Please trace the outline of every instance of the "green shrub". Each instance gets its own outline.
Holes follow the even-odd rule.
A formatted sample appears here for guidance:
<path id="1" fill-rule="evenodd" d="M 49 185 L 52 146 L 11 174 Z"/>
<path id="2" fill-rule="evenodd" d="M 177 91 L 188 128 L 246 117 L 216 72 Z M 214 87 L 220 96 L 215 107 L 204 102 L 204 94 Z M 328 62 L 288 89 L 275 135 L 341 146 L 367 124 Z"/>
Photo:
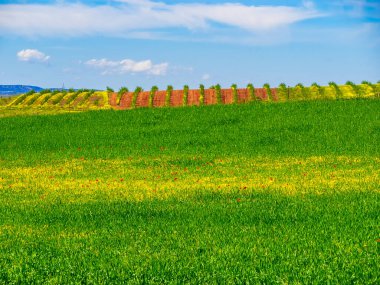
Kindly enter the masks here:
<path id="1" fill-rule="evenodd" d="M 265 83 L 263 86 L 263 87 L 266 91 L 267 95 L 267 100 L 269 101 L 273 101 L 273 98 L 271 90 L 269 83 Z"/>
<path id="2" fill-rule="evenodd" d="M 247 88 L 248 90 L 249 96 L 248 100 L 251 101 L 255 101 L 256 99 L 255 93 L 255 89 L 252 83 L 248 83 L 250 84 L 247 84 Z"/>
<path id="3" fill-rule="evenodd" d="M 222 104 L 221 88 L 221 86 L 222 85 L 218 84 L 216 86 L 215 84 L 215 88 L 216 96 L 217 104 Z"/>
<path id="4" fill-rule="evenodd" d="M 183 99 L 183 106 L 187 106 L 188 104 L 188 99 L 189 87 L 188 85 L 184 85 L 183 92 L 184 92 Z"/>
<path id="5" fill-rule="evenodd" d="M 347 80 L 346 85 L 350 86 L 355 94 L 356 97 L 361 97 L 362 93 L 362 92 L 359 86 L 352 82 L 353 81 L 348 81 Z"/>
<path id="6" fill-rule="evenodd" d="M 281 83 L 278 88 L 277 94 L 279 101 L 285 101 L 289 99 L 289 92 L 288 88 L 285 83 Z"/>
<path id="7" fill-rule="evenodd" d="M 368 81 L 362 81 L 361 83 L 362 85 L 366 85 L 372 87 L 375 91 L 376 87 L 376 84 L 374 84 Z"/>
<path id="8" fill-rule="evenodd" d="M 362 81 L 361 83 L 363 91 L 363 95 L 366 97 L 375 97 L 377 92 L 377 86 L 368 81 Z"/>
<path id="9" fill-rule="evenodd" d="M 153 86 L 151 89 L 149 99 L 149 107 L 153 107 L 153 104 L 155 93 L 159 90 L 157 86 Z"/>
<path id="10" fill-rule="evenodd" d="M 310 88 L 311 98 L 314 99 L 322 98 L 323 97 L 323 93 L 324 89 L 319 85 L 316 82 L 312 83 L 312 84 Z"/>
<path id="11" fill-rule="evenodd" d="M 53 92 L 49 89 L 45 89 L 39 92 L 41 95 L 49 93 L 51 93 Z"/>
<path id="12" fill-rule="evenodd" d="M 112 95 L 113 92 L 114 94 L 114 89 L 110 88 L 112 87 L 107 86 L 106 89 L 107 95 L 105 99 L 108 103 Z"/>
<path id="13" fill-rule="evenodd" d="M 238 102 L 238 95 L 237 88 L 237 84 L 232 84 L 231 87 L 233 95 L 233 104 L 239 103 Z"/>
<path id="14" fill-rule="evenodd" d="M 205 89 L 204 85 L 202 84 L 201 83 L 199 88 L 200 90 L 199 105 L 202 106 L 204 105 Z"/>
<path id="15" fill-rule="evenodd" d="M 305 88 L 303 84 L 302 83 L 298 83 L 295 87 L 296 95 L 297 93 L 296 97 L 299 99 L 304 100 L 308 99 L 307 93 Z"/>
<path id="16" fill-rule="evenodd" d="M 329 86 L 334 89 L 336 97 L 336 99 L 342 99 L 343 95 L 340 89 L 339 88 L 339 87 L 335 82 L 331 81 L 330 83 L 329 81 Z"/>
<path id="17" fill-rule="evenodd" d="M 139 93 L 143 91 L 143 88 L 138 86 L 137 88 L 136 86 L 134 93 L 133 91 L 132 103 L 131 108 L 136 108 L 136 104 Z"/>
<path id="18" fill-rule="evenodd" d="M 116 105 L 120 105 L 120 101 L 123 95 L 124 94 L 129 92 L 129 89 L 126 87 L 121 87 L 118 92 L 117 94 Z"/>
<path id="19" fill-rule="evenodd" d="M 166 91 L 165 101 L 165 105 L 166 107 L 170 107 L 171 99 L 173 88 L 173 86 L 172 85 L 168 85 Z"/>

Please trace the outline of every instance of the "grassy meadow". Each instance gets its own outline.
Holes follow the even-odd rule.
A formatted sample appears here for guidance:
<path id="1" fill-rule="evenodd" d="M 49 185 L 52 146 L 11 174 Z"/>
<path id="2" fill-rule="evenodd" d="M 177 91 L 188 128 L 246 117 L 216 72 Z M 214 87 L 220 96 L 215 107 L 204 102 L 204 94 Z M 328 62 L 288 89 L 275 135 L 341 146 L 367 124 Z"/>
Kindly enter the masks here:
<path id="1" fill-rule="evenodd" d="M 77 113 L 41 114 L 0 118 L 0 284 L 245 284 L 379 284 L 380 280 L 380 111 L 380 99 L 358 99 L 353 100 L 323 100 L 277 103 L 257 103 L 178 108 L 137 109 L 128 111 L 102 110 Z"/>

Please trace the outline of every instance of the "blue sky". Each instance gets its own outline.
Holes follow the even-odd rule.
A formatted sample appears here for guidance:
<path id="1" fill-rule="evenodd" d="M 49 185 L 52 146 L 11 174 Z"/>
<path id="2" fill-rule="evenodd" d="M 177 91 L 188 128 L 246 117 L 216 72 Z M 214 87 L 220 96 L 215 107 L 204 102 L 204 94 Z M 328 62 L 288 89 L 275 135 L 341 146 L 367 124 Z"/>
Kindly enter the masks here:
<path id="1" fill-rule="evenodd" d="M 348 80 L 359 82 L 366 80 L 374 82 L 380 80 L 380 1 L 343 0 L 303 1 L 253 1 L 214 0 L 204 1 L 190 0 L 186 1 L 122 0 L 56 0 L 29 1 L 25 0 L 0 0 L 0 84 L 21 84 L 45 87 L 67 87 L 104 89 L 109 86 L 115 89 L 126 86 L 132 89 L 137 86 L 147 89 L 154 85 L 164 88 L 169 84 L 179 89 L 185 84 L 195 87 L 202 83 L 208 86 L 218 83 L 226 87 L 234 83 L 243 86 L 251 82 L 258 87 L 267 82 L 274 86 L 284 82 L 290 85 L 301 83 L 308 85 L 314 82 L 326 85 L 330 80 L 341 84 Z"/>

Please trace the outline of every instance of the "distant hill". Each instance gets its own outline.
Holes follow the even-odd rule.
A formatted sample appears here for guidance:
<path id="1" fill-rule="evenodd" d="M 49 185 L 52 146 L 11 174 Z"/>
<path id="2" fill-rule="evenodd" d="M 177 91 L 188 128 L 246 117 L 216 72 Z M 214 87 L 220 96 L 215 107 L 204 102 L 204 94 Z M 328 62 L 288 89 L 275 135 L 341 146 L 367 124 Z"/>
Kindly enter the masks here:
<path id="1" fill-rule="evenodd" d="M 28 91 L 33 90 L 37 92 L 39 92 L 44 89 L 42 88 L 37 86 L 21 85 L 0 85 L 0 96 L 5 97 L 11 96 L 28 92 Z"/>

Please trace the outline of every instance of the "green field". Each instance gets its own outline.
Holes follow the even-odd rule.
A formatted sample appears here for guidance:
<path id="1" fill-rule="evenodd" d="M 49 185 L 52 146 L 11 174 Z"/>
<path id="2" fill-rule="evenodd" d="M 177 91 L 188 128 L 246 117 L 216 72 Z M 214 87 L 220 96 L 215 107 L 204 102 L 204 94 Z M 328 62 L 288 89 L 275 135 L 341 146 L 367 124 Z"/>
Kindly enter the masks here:
<path id="1" fill-rule="evenodd" d="M 380 284 L 380 111 L 380 99 L 358 99 L 353 100 L 325 100 L 276 103 L 257 103 L 178 108 L 139 109 L 128 111 L 107 110 L 60 114 L 5 117 L 0 119 L 0 284 L 142 284 L 356 284 Z"/>

